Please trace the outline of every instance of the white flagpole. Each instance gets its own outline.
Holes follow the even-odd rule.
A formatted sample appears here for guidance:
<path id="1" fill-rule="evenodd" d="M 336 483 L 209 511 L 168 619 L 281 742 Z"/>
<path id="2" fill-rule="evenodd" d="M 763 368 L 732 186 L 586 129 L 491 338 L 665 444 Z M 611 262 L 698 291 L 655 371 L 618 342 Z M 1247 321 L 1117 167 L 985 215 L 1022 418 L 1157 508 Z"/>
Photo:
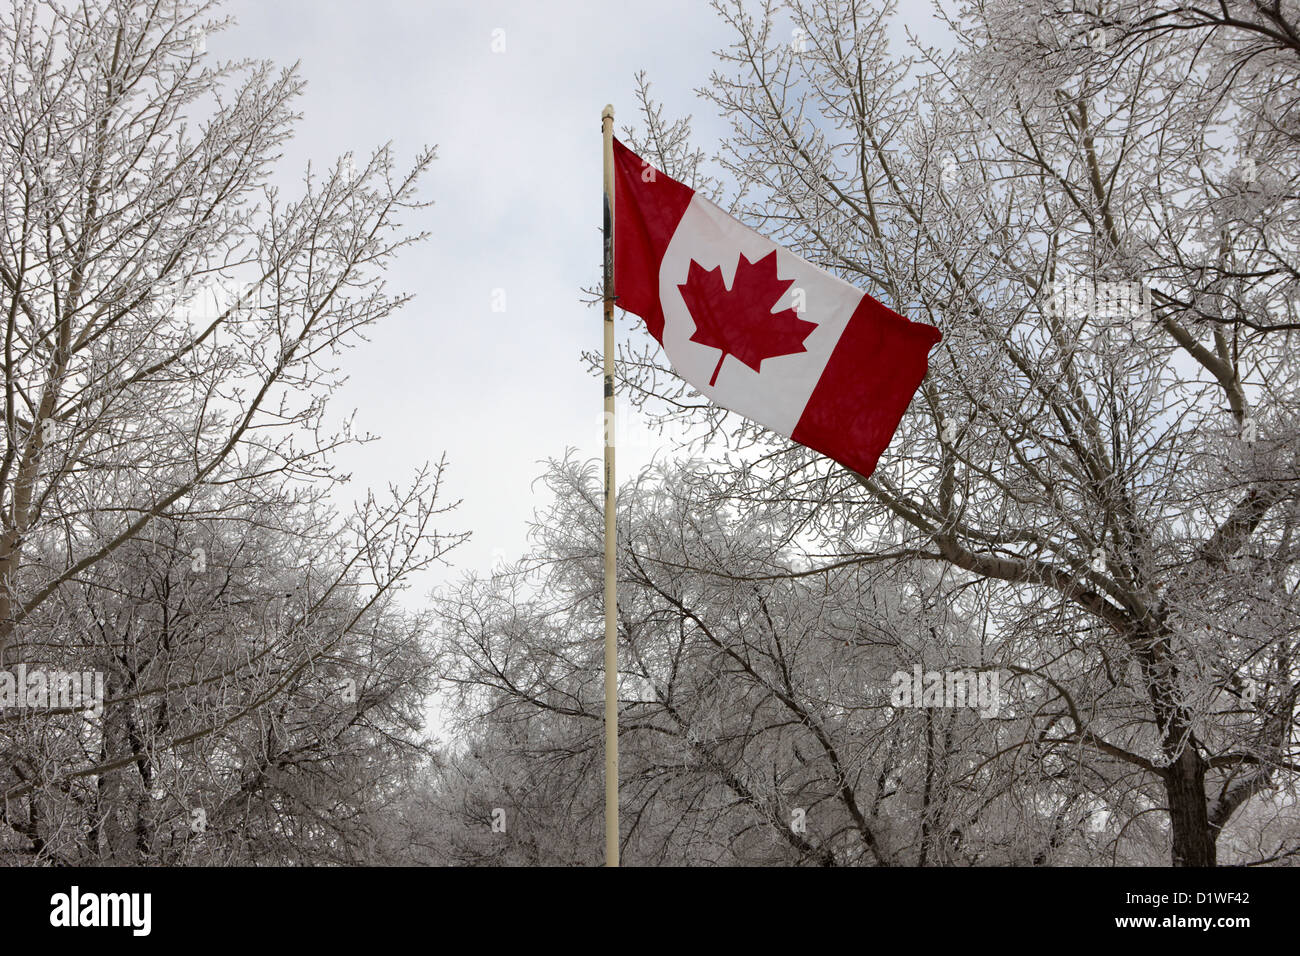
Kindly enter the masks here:
<path id="1" fill-rule="evenodd" d="M 619 867 L 618 691 L 617 650 L 615 437 L 614 360 L 613 217 L 614 213 L 613 130 L 613 106 L 608 104 L 602 112 L 604 183 L 603 256 L 604 336 L 603 353 L 604 381 L 604 494 L 605 540 L 604 593 L 605 616 L 604 657 L 605 797 L 605 865 Z"/>

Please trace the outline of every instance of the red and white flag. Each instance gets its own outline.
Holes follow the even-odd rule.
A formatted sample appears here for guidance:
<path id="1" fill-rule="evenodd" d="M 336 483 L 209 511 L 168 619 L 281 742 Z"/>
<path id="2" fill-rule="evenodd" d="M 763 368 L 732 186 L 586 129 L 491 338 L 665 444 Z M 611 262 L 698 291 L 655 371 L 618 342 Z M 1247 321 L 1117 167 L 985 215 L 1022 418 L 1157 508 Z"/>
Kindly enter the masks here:
<path id="1" fill-rule="evenodd" d="M 643 318 L 651 335 L 662 345 L 674 370 L 709 399 L 825 455 L 864 476 L 870 476 L 927 370 L 928 352 L 942 337 L 935 327 L 909 321 L 865 293 L 749 229 L 703 197 L 654 168 L 615 139 L 614 286 L 618 306 Z"/>

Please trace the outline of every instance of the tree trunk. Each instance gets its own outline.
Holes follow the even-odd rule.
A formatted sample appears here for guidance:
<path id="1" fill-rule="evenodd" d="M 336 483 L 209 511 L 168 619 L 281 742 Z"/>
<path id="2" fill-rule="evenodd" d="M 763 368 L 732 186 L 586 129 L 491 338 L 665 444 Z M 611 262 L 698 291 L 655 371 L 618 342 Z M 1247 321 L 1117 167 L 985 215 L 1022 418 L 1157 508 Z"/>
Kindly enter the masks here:
<path id="1" fill-rule="evenodd" d="M 1210 826 L 1205 788 L 1206 764 L 1192 746 L 1185 746 L 1176 760 L 1167 768 L 1164 779 L 1168 802 L 1172 841 L 1172 862 L 1174 866 L 1216 867 L 1216 843 Z"/>

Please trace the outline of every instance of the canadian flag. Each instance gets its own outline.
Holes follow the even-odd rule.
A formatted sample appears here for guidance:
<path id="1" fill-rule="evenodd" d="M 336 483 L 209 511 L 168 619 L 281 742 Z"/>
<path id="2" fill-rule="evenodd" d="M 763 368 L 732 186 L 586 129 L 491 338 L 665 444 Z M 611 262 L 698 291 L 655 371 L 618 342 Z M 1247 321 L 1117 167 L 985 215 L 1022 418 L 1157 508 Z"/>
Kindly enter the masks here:
<path id="1" fill-rule="evenodd" d="M 614 287 L 618 306 L 641 317 L 679 375 L 709 399 L 825 455 L 866 477 L 871 475 L 927 370 L 928 351 L 942 338 L 937 328 L 907 320 L 865 293 L 756 233 L 686 186 L 670 178 L 615 140 Z"/>

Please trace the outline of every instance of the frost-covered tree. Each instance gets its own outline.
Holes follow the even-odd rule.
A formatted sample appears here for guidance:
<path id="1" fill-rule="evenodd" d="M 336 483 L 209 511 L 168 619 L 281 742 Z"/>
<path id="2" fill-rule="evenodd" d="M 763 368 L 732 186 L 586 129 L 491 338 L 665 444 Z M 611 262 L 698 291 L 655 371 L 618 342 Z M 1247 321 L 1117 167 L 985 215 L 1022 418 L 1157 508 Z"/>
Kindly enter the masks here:
<path id="1" fill-rule="evenodd" d="M 1081 798 L 1053 822 L 1024 813 L 1025 793 L 1047 800 L 1055 784 L 1035 780 L 1013 793 L 997 764 L 998 752 L 1030 723 L 1023 704 L 983 715 L 974 708 L 895 707 L 890 696 L 893 675 L 922 666 L 981 668 L 1000 658 L 999 641 L 980 626 L 984 601 L 977 588 L 951 602 L 933 568 L 854 556 L 827 570 L 817 560 L 826 540 L 791 529 L 777 504 L 762 515 L 727 502 L 718 474 L 704 465 L 645 475 L 622 489 L 620 512 L 620 766 L 624 856 L 629 863 L 691 865 L 953 865 L 1030 863 L 1066 841 L 1063 832 L 1087 813 Z M 469 578 L 440 604 L 439 632 L 447 684 L 458 689 L 458 743 L 447 752 L 417 813 L 418 845 L 445 847 L 444 862 L 590 864 L 600 860 L 602 791 L 602 498 L 596 470 L 569 459 L 553 465 L 545 480 L 555 502 L 537 521 L 533 548 L 523 560 L 488 579 Z M 1094 836 L 1070 839 L 1076 858 L 1087 859 Z"/>
<path id="2" fill-rule="evenodd" d="M 13 0 L 0 15 L 0 311 L 3 318 L 3 426 L 0 430 L 0 665 L 101 671 L 108 694 L 103 716 L 7 711 L 0 723 L 0 845 L 7 858 L 41 862 L 355 859 L 362 815 L 387 800 L 411 744 L 428 667 L 422 625 L 391 605 L 401 581 L 455 544 L 437 530 L 440 466 L 340 517 L 325 502 L 338 481 L 331 452 L 365 437 L 330 423 L 325 404 L 341 379 L 334 358 L 406 301 L 385 291 L 384 270 L 401 249 L 422 237 L 398 221 L 425 204 L 416 191 L 432 150 L 401 171 L 388 148 L 307 173 L 291 197 L 270 183 L 274 164 L 295 123 L 299 76 L 264 62 L 217 62 L 206 51 L 208 37 L 230 26 L 212 2 L 34 2 Z"/>
<path id="3" fill-rule="evenodd" d="M 621 384 L 651 412 L 683 417 L 728 438 L 746 460 L 720 494 L 743 515 L 780 506 L 780 521 L 825 534 L 837 558 L 925 560 L 940 568 L 952 602 L 969 587 L 985 587 L 1002 663 L 1035 703 L 1034 718 L 998 756 L 1002 787 L 1045 822 L 1085 812 L 1110 836 L 1096 862 L 1143 861 L 1152 838 L 1177 865 L 1286 860 L 1295 855 L 1296 743 L 1300 430 L 1295 334 L 1297 299 L 1297 9 L 1293 3 L 1034 5 L 993 0 L 963 4 L 953 18 L 953 48 L 900 54 L 886 31 L 893 7 L 859 2 L 716 5 L 736 36 L 704 91 L 733 128 L 717 159 L 737 216 L 906 314 L 943 329 L 928 376 L 877 472 L 867 480 L 704 405 L 670 373 L 652 346 L 624 354 Z M 680 179 L 700 177 L 701 160 L 683 123 L 667 123 L 647 99 L 645 128 L 628 135 Z"/>

